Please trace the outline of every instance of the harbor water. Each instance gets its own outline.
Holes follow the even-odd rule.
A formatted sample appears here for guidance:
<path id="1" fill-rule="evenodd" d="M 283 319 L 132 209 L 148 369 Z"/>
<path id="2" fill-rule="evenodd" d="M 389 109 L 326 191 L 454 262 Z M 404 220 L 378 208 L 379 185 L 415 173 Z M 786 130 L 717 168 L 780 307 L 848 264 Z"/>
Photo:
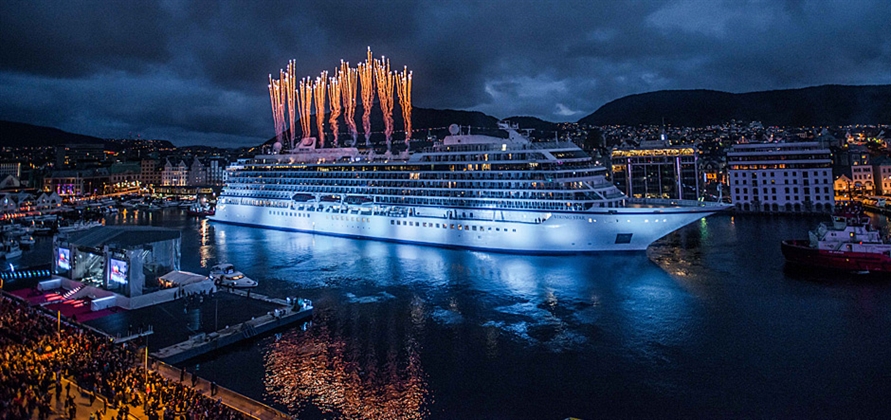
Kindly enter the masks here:
<path id="1" fill-rule="evenodd" d="M 467 251 L 323 236 L 213 223 L 176 210 L 120 214 L 108 224 L 147 224 L 182 229 L 182 270 L 203 273 L 218 262 L 228 262 L 260 283 L 257 292 L 273 296 L 301 296 L 313 299 L 315 314 L 312 323 L 260 337 L 183 365 L 209 380 L 304 418 L 540 419 L 642 417 L 752 417 L 795 418 L 882 417 L 891 410 L 891 279 L 787 267 L 780 252 L 780 240 L 805 236 L 823 217 L 719 215 L 702 220 L 659 240 L 644 253 L 555 256 L 528 256 Z"/>

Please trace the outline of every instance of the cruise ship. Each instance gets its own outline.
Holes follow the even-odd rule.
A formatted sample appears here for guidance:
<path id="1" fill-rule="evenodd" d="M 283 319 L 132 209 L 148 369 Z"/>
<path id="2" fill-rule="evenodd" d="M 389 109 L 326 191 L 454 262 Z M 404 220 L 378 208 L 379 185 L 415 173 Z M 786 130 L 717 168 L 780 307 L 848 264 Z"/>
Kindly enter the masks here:
<path id="1" fill-rule="evenodd" d="M 729 207 L 721 204 L 692 201 L 636 201 L 628 198 L 607 179 L 607 170 L 573 143 L 562 141 L 531 141 L 529 132 L 504 121 L 498 124 L 507 137 L 477 134 L 452 124 L 447 136 L 420 150 L 375 155 L 352 147 L 316 148 L 313 139 L 305 140 L 291 151 L 281 152 L 279 143 L 276 152 L 238 160 L 230 166 L 227 184 L 217 201 L 216 213 L 208 219 L 220 222 L 329 235 L 491 251 L 536 254 L 645 250 L 652 242 L 685 225 Z"/>

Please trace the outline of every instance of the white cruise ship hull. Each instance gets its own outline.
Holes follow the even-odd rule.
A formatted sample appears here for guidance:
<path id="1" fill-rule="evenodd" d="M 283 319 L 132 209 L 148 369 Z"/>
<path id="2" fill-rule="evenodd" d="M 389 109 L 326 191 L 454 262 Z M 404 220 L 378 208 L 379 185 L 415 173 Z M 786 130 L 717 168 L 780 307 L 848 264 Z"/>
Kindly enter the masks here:
<path id="1" fill-rule="evenodd" d="M 319 206 L 264 207 L 229 203 L 219 205 L 210 220 L 228 223 L 327 235 L 502 252 L 529 253 L 577 253 L 611 251 L 643 251 L 654 241 L 683 226 L 721 210 L 727 206 L 604 209 L 600 212 L 573 213 L 500 211 L 476 212 L 477 218 L 466 218 L 467 212 L 423 208 L 403 209 L 399 212 L 375 212 L 368 208 L 341 205 Z M 449 214 L 462 214 L 466 217 L 449 218 Z"/>

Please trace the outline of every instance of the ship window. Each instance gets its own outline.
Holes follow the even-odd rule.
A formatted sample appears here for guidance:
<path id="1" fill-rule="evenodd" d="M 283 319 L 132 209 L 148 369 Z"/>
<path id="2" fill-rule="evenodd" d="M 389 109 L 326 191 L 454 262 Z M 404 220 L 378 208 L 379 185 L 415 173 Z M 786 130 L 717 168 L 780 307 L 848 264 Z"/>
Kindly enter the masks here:
<path id="1" fill-rule="evenodd" d="M 454 224 L 450 224 L 450 228 L 453 229 L 455 229 L 455 225 Z"/>
<path id="2" fill-rule="evenodd" d="M 427 223 L 425 222 L 423 222 L 423 227 L 427 227 Z"/>
<path id="3" fill-rule="evenodd" d="M 437 228 L 441 227 L 439 226 L 441 225 L 437 223 L 435 226 Z"/>
<path id="4" fill-rule="evenodd" d="M 393 220 L 390 221 L 392 226 L 393 225 L 395 224 L 395 221 Z"/>
<path id="5" fill-rule="evenodd" d="M 494 230 L 499 231 L 500 231 L 500 228 L 497 228 Z"/>
<path id="6" fill-rule="evenodd" d="M 627 233 L 624 234 L 620 233 L 621 234 L 617 234 L 615 242 L 617 244 L 627 244 L 631 242 L 631 239 L 633 234 Z"/>
<path id="7" fill-rule="evenodd" d="M 511 231 L 516 232 L 516 229 L 514 229 Z"/>
<path id="8" fill-rule="evenodd" d="M 477 229 L 477 227 L 476 226 L 472 226 L 472 231 L 476 231 Z"/>

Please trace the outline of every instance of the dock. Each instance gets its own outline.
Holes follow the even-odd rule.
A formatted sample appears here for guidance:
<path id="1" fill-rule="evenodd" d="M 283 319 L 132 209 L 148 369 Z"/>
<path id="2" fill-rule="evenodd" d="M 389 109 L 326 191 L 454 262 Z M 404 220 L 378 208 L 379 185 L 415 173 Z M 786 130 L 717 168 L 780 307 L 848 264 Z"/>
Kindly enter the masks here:
<path id="1" fill-rule="evenodd" d="M 160 349 L 150 354 L 154 357 L 170 364 L 176 364 L 262 334 L 278 328 L 306 320 L 311 318 L 313 309 L 309 301 L 298 300 L 292 303 L 279 299 L 272 299 L 262 295 L 251 294 L 251 298 L 275 304 L 279 307 L 266 314 L 207 334 L 203 333 L 192 336 L 187 340 Z M 248 296 L 247 292 L 233 291 L 232 293 Z"/>

